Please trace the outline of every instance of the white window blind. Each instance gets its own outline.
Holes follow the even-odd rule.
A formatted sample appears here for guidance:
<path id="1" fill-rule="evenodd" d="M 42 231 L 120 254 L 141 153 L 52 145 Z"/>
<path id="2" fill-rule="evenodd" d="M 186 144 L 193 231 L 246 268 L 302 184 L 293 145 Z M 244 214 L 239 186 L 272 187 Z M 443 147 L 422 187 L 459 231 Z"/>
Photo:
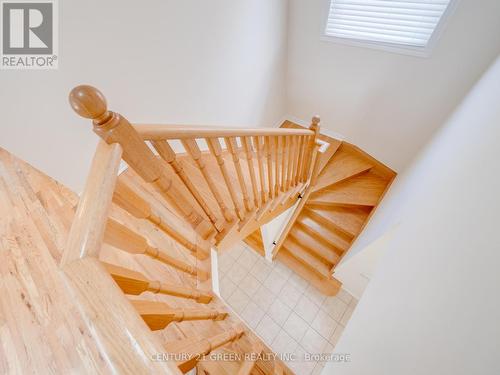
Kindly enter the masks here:
<path id="1" fill-rule="evenodd" d="M 331 0 L 330 8 L 325 32 L 327 36 L 388 44 L 403 45 L 417 47 L 426 47 L 451 0 Z"/>

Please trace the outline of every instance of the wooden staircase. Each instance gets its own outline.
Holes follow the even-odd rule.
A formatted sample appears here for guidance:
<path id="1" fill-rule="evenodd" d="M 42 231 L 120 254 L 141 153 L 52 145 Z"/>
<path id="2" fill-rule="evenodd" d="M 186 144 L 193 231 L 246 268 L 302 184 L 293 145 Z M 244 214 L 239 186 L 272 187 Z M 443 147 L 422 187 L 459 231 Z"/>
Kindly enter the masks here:
<path id="1" fill-rule="evenodd" d="M 336 267 L 340 262 L 364 227 L 397 174 L 390 169 L 356 147 L 346 142 L 340 141 L 320 134 L 319 139 L 328 144 L 328 148 L 322 155 L 322 162 L 312 179 L 311 183 L 274 249 L 274 256 L 327 295 L 335 295 L 342 284 L 332 276 Z M 301 128 L 297 125 L 287 121 L 283 126 L 289 128 Z"/>

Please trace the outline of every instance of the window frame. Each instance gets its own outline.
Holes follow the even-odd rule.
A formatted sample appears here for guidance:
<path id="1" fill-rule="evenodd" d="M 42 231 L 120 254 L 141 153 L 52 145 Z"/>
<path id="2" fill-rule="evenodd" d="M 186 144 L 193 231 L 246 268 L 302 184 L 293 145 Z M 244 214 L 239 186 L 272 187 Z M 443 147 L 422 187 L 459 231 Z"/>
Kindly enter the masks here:
<path id="1" fill-rule="evenodd" d="M 373 49 L 393 53 L 407 55 L 424 58 L 429 58 L 432 52 L 435 47 L 448 23 L 451 16 L 454 12 L 460 0 L 451 0 L 447 8 L 443 14 L 426 46 L 422 47 L 384 42 L 379 42 L 350 38 L 344 38 L 327 35 L 326 30 L 328 24 L 329 14 L 331 7 L 331 3 L 336 0 L 325 0 L 324 2 L 323 19 L 320 40 L 334 43 L 363 48 Z"/>

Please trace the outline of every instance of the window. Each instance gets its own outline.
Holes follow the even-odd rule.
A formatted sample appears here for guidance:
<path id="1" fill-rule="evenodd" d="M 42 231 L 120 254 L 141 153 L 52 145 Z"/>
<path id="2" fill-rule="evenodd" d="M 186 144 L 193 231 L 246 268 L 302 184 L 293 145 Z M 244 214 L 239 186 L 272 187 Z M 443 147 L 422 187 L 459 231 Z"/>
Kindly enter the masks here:
<path id="1" fill-rule="evenodd" d="M 443 23 L 444 16 L 450 11 L 450 4 L 455 0 L 331 0 L 325 31 L 325 36 L 329 39 L 334 39 L 342 41 L 352 41 L 360 44 L 397 51 L 402 50 L 412 51 L 424 55 L 428 52 L 428 48 L 436 37 L 438 26 Z"/>

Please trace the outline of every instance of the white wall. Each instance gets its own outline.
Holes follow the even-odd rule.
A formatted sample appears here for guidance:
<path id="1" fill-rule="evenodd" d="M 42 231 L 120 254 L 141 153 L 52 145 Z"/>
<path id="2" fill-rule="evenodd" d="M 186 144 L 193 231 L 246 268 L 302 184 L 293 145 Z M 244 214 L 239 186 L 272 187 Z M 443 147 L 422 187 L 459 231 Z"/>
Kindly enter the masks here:
<path id="1" fill-rule="evenodd" d="M 93 84 L 104 92 L 112 109 L 122 113 L 132 122 L 189 123 L 240 126 L 275 126 L 284 115 L 284 65 L 286 34 L 287 0 L 214 0 L 210 1 L 188 0 L 151 0 L 146 2 L 109 0 L 103 1 L 60 0 L 60 68 L 56 71 L 0 71 L 0 146 L 16 154 L 77 191 L 81 190 L 98 137 L 92 133 L 90 122 L 79 118 L 71 111 L 66 97 L 73 86 L 83 83 Z"/>
<path id="2" fill-rule="evenodd" d="M 319 37 L 322 33 L 329 0 L 290 0 L 287 95 L 288 99 L 288 111 L 291 116 L 307 120 L 314 114 L 322 116 L 322 125 L 344 135 L 352 142 L 399 172 L 404 168 L 452 111 L 500 51 L 500 0 L 460 0 L 458 6 L 430 58 L 421 58 L 321 41 Z"/>
<path id="3" fill-rule="evenodd" d="M 405 206 L 402 210 L 386 209 L 383 216 L 395 216 L 400 222 L 383 258 L 339 342 L 336 351 L 351 353 L 352 361 L 347 364 L 328 364 L 323 373 L 385 375 L 394 374 L 487 375 L 500 373 L 498 357 L 500 345 L 500 295 L 498 290 L 500 283 L 500 239 L 499 235 L 500 189 L 500 105 L 500 57 L 450 119 L 400 180 L 397 195 L 392 195 L 391 200 Z"/>

